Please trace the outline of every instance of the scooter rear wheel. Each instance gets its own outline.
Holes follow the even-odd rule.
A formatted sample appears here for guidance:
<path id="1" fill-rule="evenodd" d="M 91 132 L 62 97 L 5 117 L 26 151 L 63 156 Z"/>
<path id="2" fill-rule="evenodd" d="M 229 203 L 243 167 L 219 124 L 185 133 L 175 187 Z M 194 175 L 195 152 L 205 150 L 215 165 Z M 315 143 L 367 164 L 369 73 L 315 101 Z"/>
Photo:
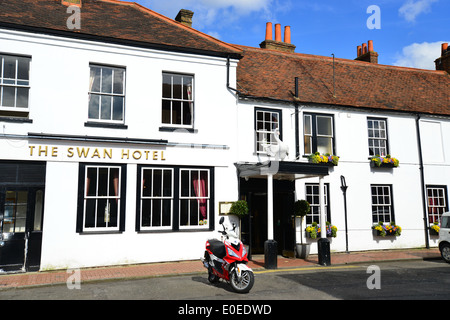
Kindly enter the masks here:
<path id="1" fill-rule="evenodd" d="M 246 270 L 245 270 L 241 272 L 241 278 L 239 279 L 236 271 L 232 272 L 231 275 L 230 279 L 230 283 L 234 291 L 238 293 L 247 293 L 250 291 L 254 284 L 254 276 L 253 272 Z"/>
<path id="2" fill-rule="evenodd" d="M 220 278 L 214 274 L 211 270 L 211 266 L 208 270 L 208 281 L 213 284 L 219 282 Z"/>

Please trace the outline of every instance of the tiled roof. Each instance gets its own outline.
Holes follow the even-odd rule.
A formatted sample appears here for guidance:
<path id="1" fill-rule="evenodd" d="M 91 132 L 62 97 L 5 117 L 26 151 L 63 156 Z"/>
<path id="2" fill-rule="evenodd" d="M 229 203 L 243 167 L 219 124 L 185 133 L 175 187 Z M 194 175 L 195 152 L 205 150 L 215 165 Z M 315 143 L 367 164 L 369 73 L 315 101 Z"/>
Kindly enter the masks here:
<path id="1" fill-rule="evenodd" d="M 335 58 L 335 74 L 333 87 L 333 58 L 295 53 L 285 53 L 272 50 L 240 46 L 244 50 L 243 56 L 238 65 L 237 74 L 238 88 L 244 96 L 285 101 L 294 101 L 295 77 L 299 77 L 299 102 L 330 105 L 424 113 L 438 115 L 450 115 L 450 75 L 444 71 L 435 71 L 382 65 L 358 61 Z"/>
<path id="2" fill-rule="evenodd" d="M 70 30 L 67 26 L 67 20 L 73 13 L 67 13 L 67 6 L 63 5 L 60 0 L 0 0 L 0 27 L 23 28 L 38 28 L 42 32 L 58 32 L 58 34 L 72 36 L 76 33 L 79 37 L 88 36 L 98 37 L 104 41 L 113 40 L 120 40 L 150 46 L 154 45 L 158 48 L 183 49 L 200 53 L 224 55 L 231 54 L 239 54 L 239 50 L 234 46 L 223 42 L 157 13 L 136 3 L 112 0 L 83 0 L 80 11 L 81 23 L 81 28 Z"/>

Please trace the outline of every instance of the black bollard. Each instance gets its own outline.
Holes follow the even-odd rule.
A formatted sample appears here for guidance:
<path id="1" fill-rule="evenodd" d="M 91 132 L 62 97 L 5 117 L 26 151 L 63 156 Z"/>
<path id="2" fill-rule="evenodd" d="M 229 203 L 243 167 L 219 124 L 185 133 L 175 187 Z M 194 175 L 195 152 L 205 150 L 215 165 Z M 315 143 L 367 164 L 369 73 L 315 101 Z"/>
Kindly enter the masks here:
<path id="1" fill-rule="evenodd" d="M 330 248 L 330 241 L 326 238 L 322 238 L 318 240 L 318 262 L 320 265 L 327 266 L 331 265 Z"/>
<path id="2" fill-rule="evenodd" d="M 264 243 L 264 248 L 265 260 L 264 267 L 267 269 L 277 269 L 277 242 L 274 240 L 266 240 Z"/>

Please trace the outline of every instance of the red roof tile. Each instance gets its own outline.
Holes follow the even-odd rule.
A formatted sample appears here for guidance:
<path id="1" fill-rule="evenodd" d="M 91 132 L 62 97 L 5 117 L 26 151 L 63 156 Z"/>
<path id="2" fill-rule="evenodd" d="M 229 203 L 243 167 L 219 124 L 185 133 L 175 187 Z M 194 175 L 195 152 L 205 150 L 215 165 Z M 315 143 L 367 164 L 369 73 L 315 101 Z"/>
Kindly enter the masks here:
<path id="1" fill-rule="evenodd" d="M 62 4 L 60 0 L 0 0 L 0 27 L 35 27 L 40 29 L 44 28 L 50 31 L 55 31 L 67 35 L 73 34 L 95 36 L 105 39 L 111 39 L 131 41 L 146 44 L 193 50 L 205 53 L 217 53 L 222 55 L 231 54 L 239 54 L 240 50 L 234 46 L 223 42 L 192 28 L 186 26 L 151 10 L 133 2 L 110 0 L 83 0 L 81 8 L 81 29 L 71 30 L 67 28 L 67 20 L 72 14 L 67 12 L 67 7 Z"/>
<path id="2" fill-rule="evenodd" d="M 294 78 L 299 77 L 299 93 L 298 102 L 322 104 L 412 112 L 416 112 L 440 115 L 450 115 L 450 75 L 444 71 L 435 71 L 382 65 L 358 61 L 335 58 L 335 98 L 333 94 L 333 58 L 295 53 L 285 53 L 272 50 L 239 46 L 244 50 L 243 57 L 238 64 L 237 75 L 238 87 L 244 95 L 267 99 L 294 101 Z"/>

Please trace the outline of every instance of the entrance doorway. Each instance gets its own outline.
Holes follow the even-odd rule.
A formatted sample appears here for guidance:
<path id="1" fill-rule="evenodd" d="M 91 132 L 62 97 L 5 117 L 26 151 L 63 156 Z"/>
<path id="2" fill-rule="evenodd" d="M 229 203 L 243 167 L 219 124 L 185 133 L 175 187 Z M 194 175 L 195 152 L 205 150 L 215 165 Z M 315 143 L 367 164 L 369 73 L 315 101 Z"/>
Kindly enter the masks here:
<path id="1" fill-rule="evenodd" d="M 41 253 L 44 191 L 42 188 L 34 188 L 0 187 L 0 226 L 3 244 L 0 253 L 0 268 L 4 271 L 15 271 L 19 270 L 28 271 L 35 271 L 39 270 Z"/>
<path id="2" fill-rule="evenodd" d="M 0 258 L 0 270 L 7 271 L 38 271 L 40 267 L 43 224 L 45 181 L 46 164 L 39 162 L 14 162 L 0 161 L 0 168 Z"/>
<path id="3" fill-rule="evenodd" d="M 267 239 L 268 235 L 267 214 L 267 179 L 250 179 L 247 181 L 241 178 L 241 198 L 246 198 L 249 205 L 249 217 L 246 222 L 242 224 L 243 241 L 250 247 L 251 254 L 264 254 L 264 243 Z M 295 244 L 295 226 L 293 218 L 293 210 L 295 186 L 294 182 L 288 181 L 281 181 L 275 180 L 274 185 L 273 203 L 274 239 L 278 245 L 278 254 L 293 256 Z"/>

